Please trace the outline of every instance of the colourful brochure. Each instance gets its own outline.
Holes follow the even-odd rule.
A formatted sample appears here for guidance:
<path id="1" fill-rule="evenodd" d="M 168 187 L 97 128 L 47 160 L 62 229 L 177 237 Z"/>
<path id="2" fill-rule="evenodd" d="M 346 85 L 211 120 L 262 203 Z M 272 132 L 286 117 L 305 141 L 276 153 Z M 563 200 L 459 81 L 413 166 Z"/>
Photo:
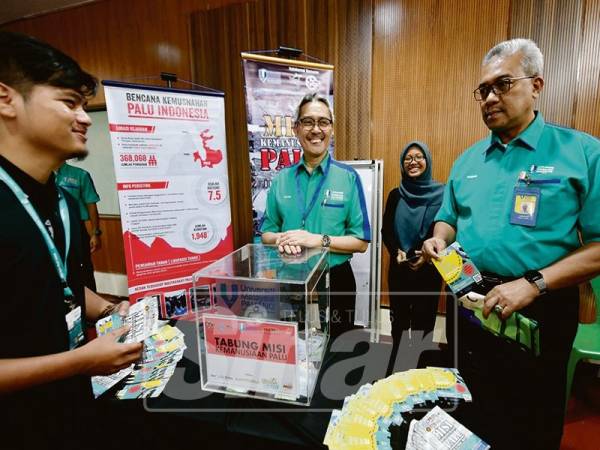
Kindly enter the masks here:
<path id="1" fill-rule="evenodd" d="M 473 290 L 474 286 L 482 282 L 482 277 L 475 265 L 457 241 L 441 251 L 441 260 L 433 260 L 434 265 L 454 294 L 459 297 Z"/>

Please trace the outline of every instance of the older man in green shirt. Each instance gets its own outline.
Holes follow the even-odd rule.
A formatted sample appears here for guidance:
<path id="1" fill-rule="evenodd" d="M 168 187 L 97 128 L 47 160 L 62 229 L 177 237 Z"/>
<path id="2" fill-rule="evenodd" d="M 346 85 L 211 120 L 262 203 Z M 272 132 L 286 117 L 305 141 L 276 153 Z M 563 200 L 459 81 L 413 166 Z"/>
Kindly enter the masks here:
<path id="1" fill-rule="evenodd" d="M 330 322 L 332 337 L 354 328 L 356 282 L 349 261 L 353 253 L 366 251 L 371 234 L 364 195 L 359 176 L 352 168 L 336 161 L 329 155 L 328 150 L 333 124 L 333 117 L 326 99 L 315 94 L 307 94 L 298 107 L 294 130 L 304 151 L 301 163 L 282 170 L 274 180 L 268 193 L 266 209 L 261 229 L 263 244 L 277 244 L 281 252 L 289 254 L 298 254 L 303 248 L 330 247 L 330 289 L 332 293 Z"/>
<path id="2" fill-rule="evenodd" d="M 540 323 L 541 356 L 535 357 L 473 325 L 459 307 L 457 336 L 461 369 L 472 389 L 477 419 L 470 425 L 496 449 L 559 449 L 561 439 L 565 400 L 566 365 L 578 324 L 578 285 L 600 273 L 600 225 L 597 208 L 600 203 L 600 141 L 584 133 L 546 123 L 541 113 L 534 111 L 534 103 L 543 88 L 543 56 L 534 42 L 521 38 L 497 44 L 483 59 L 481 82 L 473 94 L 480 105 L 483 119 L 492 135 L 470 147 L 454 164 L 447 185 L 442 206 L 436 218 L 434 237 L 423 244 L 425 258 L 439 258 L 439 252 L 455 240 L 459 241 L 486 279 L 484 315 L 499 314 L 504 320 L 516 310 Z"/>

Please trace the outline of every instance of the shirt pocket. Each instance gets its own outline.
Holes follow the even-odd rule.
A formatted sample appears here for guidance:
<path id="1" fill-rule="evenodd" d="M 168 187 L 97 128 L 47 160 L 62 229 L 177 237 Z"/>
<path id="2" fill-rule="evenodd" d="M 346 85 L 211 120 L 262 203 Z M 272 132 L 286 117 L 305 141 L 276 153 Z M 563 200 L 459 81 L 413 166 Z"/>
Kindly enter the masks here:
<path id="1" fill-rule="evenodd" d="M 529 186 L 538 188 L 540 192 L 540 208 L 538 222 L 551 228 L 555 226 L 557 222 L 569 217 L 573 217 L 577 214 L 579 206 L 578 194 L 576 189 L 569 178 L 553 174 L 535 174 L 530 179 Z M 520 183 L 522 187 L 526 183 Z"/>
<path id="2" fill-rule="evenodd" d="M 329 201 L 322 203 L 320 210 L 321 214 L 321 224 L 327 230 L 340 230 L 344 228 L 346 220 L 346 204 L 342 201 L 333 201 L 329 200 Z"/>

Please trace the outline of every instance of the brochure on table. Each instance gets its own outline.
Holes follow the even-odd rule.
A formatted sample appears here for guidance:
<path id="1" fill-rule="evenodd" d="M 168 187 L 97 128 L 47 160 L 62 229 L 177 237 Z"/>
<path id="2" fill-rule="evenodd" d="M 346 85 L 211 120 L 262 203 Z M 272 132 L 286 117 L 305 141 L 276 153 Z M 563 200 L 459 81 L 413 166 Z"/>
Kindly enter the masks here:
<path id="1" fill-rule="evenodd" d="M 306 405 L 310 403 L 329 335 L 329 283 L 328 250 L 309 249 L 296 256 L 281 256 L 276 247 L 250 244 L 243 247 L 195 273 L 193 289 L 206 297 L 202 307 L 197 309 L 197 323 L 202 389 L 275 401 Z"/>

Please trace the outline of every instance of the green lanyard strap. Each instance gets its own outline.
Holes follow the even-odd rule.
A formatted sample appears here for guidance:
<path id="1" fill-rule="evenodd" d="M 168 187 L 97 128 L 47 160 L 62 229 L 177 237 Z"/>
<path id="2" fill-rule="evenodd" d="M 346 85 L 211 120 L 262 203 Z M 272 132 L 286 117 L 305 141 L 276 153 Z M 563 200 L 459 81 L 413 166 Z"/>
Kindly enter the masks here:
<path id="1" fill-rule="evenodd" d="M 63 261 L 57 248 L 46 227 L 42 222 L 37 212 L 31 203 L 28 196 L 21 188 L 8 174 L 1 166 L 0 169 L 0 180 L 4 181 L 15 195 L 38 228 L 43 237 L 58 275 L 60 279 L 63 290 L 65 302 L 69 305 L 70 309 L 74 309 L 76 305 L 73 300 L 74 296 L 72 291 L 67 282 L 67 262 L 70 244 L 70 224 L 68 207 L 66 201 L 62 192 L 58 188 L 59 206 L 60 216 L 65 234 L 65 260 Z"/>

